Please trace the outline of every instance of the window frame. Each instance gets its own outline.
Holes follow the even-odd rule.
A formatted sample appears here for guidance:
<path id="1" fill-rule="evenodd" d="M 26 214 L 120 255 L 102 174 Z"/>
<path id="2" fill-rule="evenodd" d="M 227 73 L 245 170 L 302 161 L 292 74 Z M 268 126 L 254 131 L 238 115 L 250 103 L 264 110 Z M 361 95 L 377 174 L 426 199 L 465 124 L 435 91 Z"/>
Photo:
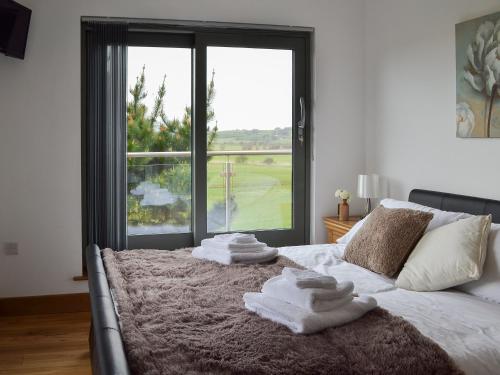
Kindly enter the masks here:
<path id="1" fill-rule="evenodd" d="M 270 32 L 266 30 L 253 30 L 244 32 L 231 30 L 212 30 L 196 33 L 196 42 L 199 50 L 203 51 L 204 62 L 199 75 L 203 75 L 200 85 L 207 85 L 206 68 L 206 58 L 207 48 L 211 46 L 224 47 L 234 47 L 266 49 L 285 49 L 292 50 L 294 54 L 293 71 L 294 76 L 293 103 L 298 103 L 297 91 L 304 96 L 306 103 L 306 108 L 310 108 L 310 92 L 308 88 L 310 81 L 307 63 L 309 55 L 308 50 L 308 38 L 301 33 L 289 32 Z M 293 172 L 292 177 L 292 229 L 271 229 L 242 231 L 256 234 L 261 240 L 274 246 L 296 245 L 309 243 L 309 222 L 310 218 L 309 193 L 309 173 L 311 129 L 310 124 L 310 110 L 306 111 L 307 134 L 302 149 L 297 148 L 297 122 L 300 116 L 300 108 L 294 104 L 292 120 L 292 155 L 294 159 L 292 163 Z M 208 232 L 206 226 L 206 184 L 200 193 L 196 195 L 197 204 L 195 209 L 199 209 L 205 214 L 201 214 L 197 210 L 195 214 L 201 222 L 195 234 L 195 244 L 198 245 L 202 239 L 215 235 L 216 233 Z M 206 137 L 197 146 L 204 157 L 197 162 L 206 164 Z M 195 138 L 206 136 L 206 127 L 202 125 L 196 128 Z M 302 79 L 297 79 L 296 71 L 303 71 L 305 75 Z M 206 175 L 199 177 L 206 181 Z M 303 58 L 297 58 L 297 52 Z M 206 98 L 202 95 L 200 100 Z M 197 132 L 204 132 L 204 135 Z"/>
<path id="2" fill-rule="evenodd" d="M 139 31 L 129 31 L 128 46 L 151 47 L 182 48 L 190 48 L 193 56 L 195 38 L 193 33 L 160 32 L 156 32 L 137 30 Z M 191 231 L 186 233 L 151 234 L 143 235 L 128 235 L 128 248 L 149 248 L 170 250 L 188 246 L 192 246 L 194 229 L 193 224 L 193 214 L 191 220 Z M 191 107 L 194 113 L 193 91 L 194 93 L 194 77 L 192 73 L 191 77 L 192 85 L 192 94 Z M 191 170 L 193 175 L 194 149 L 192 143 L 191 148 Z M 165 248 L 167 239 L 169 248 Z M 192 190 L 194 186 L 192 177 Z M 191 60 L 193 65 L 193 57 Z"/>
<path id="3" fill-rule="evenodd" d="M 146 20 L 129 20 L 129 46 L 183 47 L 192 49 L 192 157 L 191 161 L 192 179 L 192 220 L 190 233 L 178 233 L 128 236 L 128 248 L 144 248 L 173 249 L 190 246 L 199 245 L 202 239 L 214 233 L 207 233 L 206 211 L 207 213 L 206 179 L 207 175 L 206 114 L 206 89 L 207 81 L 206 62 L 208 46 L 219 46 L 253 48 L 291 49 L 295 52 L 299 49 L 301 57 L 298 67 L 294 58 L 294 77 L 297 69 L 303 72 L 304 76 L 298 81 L 294 80 L 294 85 L 301 84 L 300 91 L 305 101 L 306 109 L 306 122 L 305 139 L 301 150 L 297 150 L 297 121 L 300 115 L 300 110 L 297 105 L 293 105 L 293 167 L 298 162 L 299 174 L 293 173 L 292 194 L 293 199 L 292 220 L 292 230 L 284 229 L 248 231 L 258 234 L 261 239 L 275 246 L 306 244 L 310 242 L 310 172 L 312 137 L 311 94 L 312 90 L 311 49 L 313 30 L 309 28 L 298 28 L 260 25 L 228 24 L 213 22 L 190 22 L 176 21 L 150 22 Z M 85 29 L 83 16 L 81 33 L 82 53 L 82 108 L 85 108 Z M 85 188 L 82 174 L 82 225 L 85 220 Z M 84 143 L 85 113 L 82 109 L 82 141 Z M 82 147 L 82 170 L 87 160 Z M 295 160 L 297 151 L 300 155 L 300 160 Z M 83 258 L 85 266 L 85 251 L 83 247 Z M 299 100 L 294 96 L 294 104 Z M 294 87 L 293 96 L 298 88 Z M 296 180 L 297 176 L 305 180 Z"/>

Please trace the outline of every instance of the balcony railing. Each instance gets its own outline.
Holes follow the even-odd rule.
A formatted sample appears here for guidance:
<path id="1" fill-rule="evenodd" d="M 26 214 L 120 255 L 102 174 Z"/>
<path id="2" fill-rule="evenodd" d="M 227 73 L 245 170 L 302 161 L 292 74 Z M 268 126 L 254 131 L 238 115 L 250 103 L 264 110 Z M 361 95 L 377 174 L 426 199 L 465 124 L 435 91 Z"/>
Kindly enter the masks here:
<path id="1" fill-rule="evenodd" d="M 239 156 L 262 155 L 291 155 L 293 150 L 287 149 L 276 149 L 274 150 L 251 150 L 211 151 L 207 151 L 207 156 Z M 128 158 L 141 158 L 164 157 L 191 157 L 192 152 L 188 151 L 181 151 L 177 152 L 173 151 L 166 152 L 128 152 L 127 155 Z"/>
<path id="2" fill-rule="evenodd" d="M 220 175 L 224 180 L 224 187 L 225 219 L 223 228 L 227 231 L 231 231 L 232 209 L 232 193 L 231 189 L 232 185 L 232 180 L 235 175 L 234 165 L 234 161 L 231 161 L 231 156 L 251 156 L 292 155 L 292 149 L 274 149 L 270 150 L 229 150 L 207 151 L 207 157 L 226 157 L 224 162 L 222 163 L 222 168 Z M 191 158 L 193 152 L 187 151 L 167 151 L 163 152 L 127 152 L 127 158 L 131 159 L 144 158 Z M 155 164 L 151 165 L 146 165 L 142 167 L 166 167 L 174 167 L 169 164 Z M 139 166 L 134 166 L 134 168 L 141 167 Z"/>

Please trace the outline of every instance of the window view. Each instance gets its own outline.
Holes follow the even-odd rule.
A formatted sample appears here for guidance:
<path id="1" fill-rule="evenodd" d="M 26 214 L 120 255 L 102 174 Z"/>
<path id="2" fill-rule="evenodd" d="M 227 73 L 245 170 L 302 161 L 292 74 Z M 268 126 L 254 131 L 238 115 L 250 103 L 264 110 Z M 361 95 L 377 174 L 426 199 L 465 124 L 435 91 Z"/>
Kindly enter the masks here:
<path id="1" fill-rule="evenodd" d="M 292 51 L 265 49 L 220 47 L 207 47 L 207 77 L 211 79 L 208 94 L 210 108 L 208 128 L 207 205 L 207 226 L 209 232 L 217 232 L 292 228 L 292 120 L 293 60 Z"/>
<path id="2" fill-rule="evenodd" d="M 293 56 L 290 50 L 220 47 L 207 47 L 207 142 L 208 154 L 207 177 L 207 230 L 212 232 L 282 229 L 292 229 L 292 166 Z M 128 47 L 128 84 L 129 88 L 127 108 L 128 128 L 127 180 L 128 186 L 128 235 L 187 233 L 191 231 L 191 48 Z"/>
<path id="3" fill-rule="evenodd" d="M 128 83 L 129 89 L 127 107 L 128 137 L 127 171 L 128 197 L 127 202 L 129 235 L 183 233 L 191 231 L 191 130 L 191 49 L 184 48 L 128 47 Z"/>

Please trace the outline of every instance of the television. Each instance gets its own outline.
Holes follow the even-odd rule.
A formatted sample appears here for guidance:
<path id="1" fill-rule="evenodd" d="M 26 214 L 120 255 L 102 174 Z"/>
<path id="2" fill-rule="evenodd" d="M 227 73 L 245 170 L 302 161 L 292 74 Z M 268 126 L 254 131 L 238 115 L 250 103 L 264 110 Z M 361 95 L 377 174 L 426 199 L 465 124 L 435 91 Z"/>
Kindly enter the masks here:
<path id="1" fill-rule="evenodd" d="M 29 26 L 31 15 L 31 10 L 12 0 L 0 0 L 0 52 L 1 52 L 8 56 L 24 59 Z"/>

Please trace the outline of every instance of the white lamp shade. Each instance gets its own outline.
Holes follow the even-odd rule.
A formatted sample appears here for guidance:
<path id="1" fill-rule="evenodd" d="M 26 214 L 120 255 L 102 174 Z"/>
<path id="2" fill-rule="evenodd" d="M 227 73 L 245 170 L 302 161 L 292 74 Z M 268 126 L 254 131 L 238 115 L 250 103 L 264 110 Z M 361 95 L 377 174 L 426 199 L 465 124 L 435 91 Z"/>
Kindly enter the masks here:
<path id="1" fill-rule="evenodd" d="M 376 198 L 383 197 L 386 193 L 385 185 L 382 180 L 382 178 L 378 175 L 374 174 L 372 175 L 358 175 L 358 189 L 357 193 L 358 197 L 363 198 Z"/>

